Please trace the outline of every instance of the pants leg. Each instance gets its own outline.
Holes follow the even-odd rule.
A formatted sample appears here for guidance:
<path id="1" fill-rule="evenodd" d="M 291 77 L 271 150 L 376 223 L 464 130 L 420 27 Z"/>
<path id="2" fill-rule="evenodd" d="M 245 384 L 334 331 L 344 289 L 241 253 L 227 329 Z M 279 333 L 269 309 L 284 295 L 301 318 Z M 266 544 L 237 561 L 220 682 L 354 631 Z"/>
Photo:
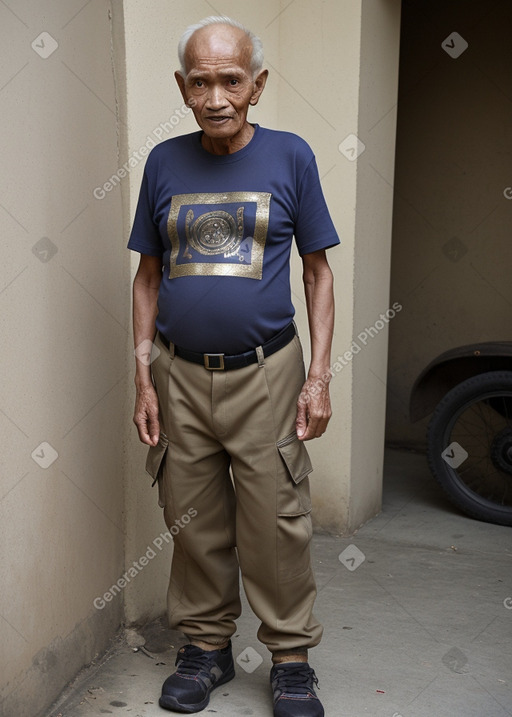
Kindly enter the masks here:
<path id="1" fill-rule="evenodd" d="M 273 652 L 280 651 L 291 652 L 315 646 L 321 640 L 322 628 L 312 613 L 316 590 L 310 556 L 310 543 L 312 536 L 311 505 L 308 474 L 311 468 L 305 445 L 298 440 L 295 432 L 296 402 L 305 378 L 300 340 L 296 337 L 287 347 L 265 359 L 263 366 L 255 367 L 251 376 L 247 375 L 242 385 L 230 386 L 239 378 L 226 373 L 228 415 L 234 417 L 224 444 L 231 457 L 236 493 L 236 535 L 239 559 L 245 591 L 252 608 L 261 621 L 257 637 Z"/>
<path id="2" fill-rule="evenodd" d="M 170 442 L 163 471 L 164 519 L 174 536 L 174 548 L 167 602 L 170 627 L 181 630 L 189 636 L 214 644 L 221 644 L 234 633 L 241 610 L 239 591 L 239 567 L 236 554 L 235 521 L 235 496 L 229 470 L 230 458 L 212 433 L 204 403 L 209 375 L 204 369 L 191 379 L 186 372 L 190 364 L 173 358 L 157 337 L 156 343 L 162 354 L 153 362 L 153 376 L 159 399 L 161 424 Z M 186 525 L 181 518 L 186 515 L 194 515 Z M 184 525 L 176 534 L 176 525 Z"/>

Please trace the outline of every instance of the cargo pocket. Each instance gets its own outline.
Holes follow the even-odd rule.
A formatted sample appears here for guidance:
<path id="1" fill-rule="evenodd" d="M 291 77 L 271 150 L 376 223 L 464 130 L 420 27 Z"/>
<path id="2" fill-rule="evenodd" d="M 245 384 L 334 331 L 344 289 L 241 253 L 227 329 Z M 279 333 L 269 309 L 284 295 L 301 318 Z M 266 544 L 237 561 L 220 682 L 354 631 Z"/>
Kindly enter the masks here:
<path id="1" fill-rule="evenodd" d="M 311 505 L 308 474 L 313 470 L 305 444 L 298 440 L 295 432 L 276 443 L 285 468 L 281 473 L 281 479 L 277 487 L 277 537 L 278 571 L 281 580 L 291 580 L 311 569 L 309 547 L 312 536 Z"/>
<path id="2" fill-rule="evenodd" d="M 278 497 L 278 514 L 288 515 L 299 514 L 311 511 L 311 503 L 308 480 L 304 480 L 313 470 L 307 449 L 303 442 L 299 441 L 295 432 L 276 443 L 277 447 L 286 468 L 289 485 L 285 483 Z"/>
<path id="3" fill-rule="evenodd" d="M 147 473 L 153 478 L 152 487 L 158 482 L 158 505 L 165 508 L 165 490 L 163 478 L 163 471 L 165 463 L 165 459 L 168 449 L 169 442 L 167 437 L 164 433 L 160 432 L 159 440 L 156 446 L 150 446 L 148 451 L 145 468 Z"/>

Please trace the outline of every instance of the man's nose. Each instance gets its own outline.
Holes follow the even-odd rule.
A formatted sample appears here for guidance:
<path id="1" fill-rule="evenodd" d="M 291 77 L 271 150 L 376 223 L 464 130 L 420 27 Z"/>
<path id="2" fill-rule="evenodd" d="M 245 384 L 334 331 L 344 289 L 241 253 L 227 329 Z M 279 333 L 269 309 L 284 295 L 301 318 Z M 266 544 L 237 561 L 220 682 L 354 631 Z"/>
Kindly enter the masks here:
<path id="1" fill-rule="evenodd" d="M 227 102 L 225 96 L 224 90 L 221 86 L 217 85 L 212 85 L 209 89 L 208 95 L 207 104 L 208 109 L 217 110 L 222 108 L 226 106 Z"/>

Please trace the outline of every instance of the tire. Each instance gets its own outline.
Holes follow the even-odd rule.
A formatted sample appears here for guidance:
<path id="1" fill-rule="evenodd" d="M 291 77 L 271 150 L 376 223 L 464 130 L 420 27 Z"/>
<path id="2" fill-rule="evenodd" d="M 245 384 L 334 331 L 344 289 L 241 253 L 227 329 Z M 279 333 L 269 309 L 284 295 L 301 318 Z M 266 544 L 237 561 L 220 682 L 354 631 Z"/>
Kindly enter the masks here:
<path id="1" fill-rule="evenodd" d="M 477 375 L 459 384 L 449 391 L 436 407 L 429 425 L 427 457 L 431 471 L 453 503 L 468 515 L 479 520 L 512 527 L 512 371 L 494 371 Z"/>

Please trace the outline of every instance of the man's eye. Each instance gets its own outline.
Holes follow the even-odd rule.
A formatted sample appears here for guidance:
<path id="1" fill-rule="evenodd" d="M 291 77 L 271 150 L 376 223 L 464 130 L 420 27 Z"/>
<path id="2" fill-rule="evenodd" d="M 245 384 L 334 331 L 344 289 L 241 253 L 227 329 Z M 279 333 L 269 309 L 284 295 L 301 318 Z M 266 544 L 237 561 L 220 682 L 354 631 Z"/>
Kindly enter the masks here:
<path id="1" fill-rule="evenodd" d="M 195 83 L 195 87 L 201 88 L 205 85 L 203 85 L 203 81 L 199 80 L 196 80 Z"/>
<path id="2" fill-rule="evenodd" d="M 239 84 L 239 81 L 237 79 L 233 78 L 229 81 L 230 86 L 235 86 Z"/>

